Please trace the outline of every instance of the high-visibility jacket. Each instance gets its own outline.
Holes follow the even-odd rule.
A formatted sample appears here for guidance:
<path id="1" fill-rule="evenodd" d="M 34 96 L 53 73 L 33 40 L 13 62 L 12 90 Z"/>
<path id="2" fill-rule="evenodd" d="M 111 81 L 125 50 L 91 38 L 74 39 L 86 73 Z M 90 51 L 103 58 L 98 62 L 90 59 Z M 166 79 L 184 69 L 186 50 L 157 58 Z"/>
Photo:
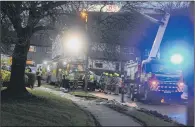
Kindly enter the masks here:
<path id="1" fill-rule="evenodd" d="M 74 80 L 74 74 L 69 74 L 67 77 L 68 80 Z"/>
<path id="2" fill-rule="evenodd" d="M 30 71 L 30 68 L 26 68 L 25 71 L 27 73 L 31 72 Z"/>
<path id="3" fill-rule="evenodd" d="M 90 82 L 94 82 L 94 75 L 90 75 L 90 80 L 89 78 Z"/>
<path id="4" fill-rule="evenodd" d="M 41 76 L 42 75 L 42 71 L 39 67 L 37 70 L 37 76 Z"/>

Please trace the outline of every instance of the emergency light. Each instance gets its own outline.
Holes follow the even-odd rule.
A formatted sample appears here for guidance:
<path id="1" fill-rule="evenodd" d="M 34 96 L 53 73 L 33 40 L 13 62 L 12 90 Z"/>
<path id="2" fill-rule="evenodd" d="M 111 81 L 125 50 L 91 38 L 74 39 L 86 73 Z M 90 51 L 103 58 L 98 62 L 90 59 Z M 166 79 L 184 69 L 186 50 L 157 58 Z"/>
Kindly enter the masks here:
<path id="1" fill-rule="evenodd" d="M 175 55 L 171 56 L 171 59 L 170 59 L 173 64 L 181 64 L 183 61 L 183 57 L 179 54 L 173 54 Z"/>

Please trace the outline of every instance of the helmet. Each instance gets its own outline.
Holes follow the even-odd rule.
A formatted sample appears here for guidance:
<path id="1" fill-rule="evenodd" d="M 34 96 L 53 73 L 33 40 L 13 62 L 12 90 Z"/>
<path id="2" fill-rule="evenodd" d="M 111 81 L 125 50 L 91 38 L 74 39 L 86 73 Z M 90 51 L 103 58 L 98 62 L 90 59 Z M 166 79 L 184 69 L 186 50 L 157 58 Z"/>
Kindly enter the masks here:
<path id="1" fill-rule="evenodd" d="M 108 76 L 108 73 L 105 73 L 106 76 Z"/>

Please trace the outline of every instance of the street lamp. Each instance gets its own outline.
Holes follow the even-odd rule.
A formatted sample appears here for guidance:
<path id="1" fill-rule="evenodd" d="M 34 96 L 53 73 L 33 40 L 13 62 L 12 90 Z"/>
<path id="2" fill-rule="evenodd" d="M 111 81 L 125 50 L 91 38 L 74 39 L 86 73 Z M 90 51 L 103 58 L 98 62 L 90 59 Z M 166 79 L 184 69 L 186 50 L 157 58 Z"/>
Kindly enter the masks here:
<path id="1" fill-rule="evenodd" d="M 87 42 L 86 47 L 86 53 L 85 66 L 86 64 L 85 71 L 85 88 L 83 89 L 87 90 L 88 82 L 88 48 L 89 46 Z M 87 14 L 86 10 L 83 10 L 80 14 L 81 18 L 85 20 L 85 27 L 86 35 L 88 32 L 88 23 L 87 25 L 88 21 L 88 12 Z"/>
<path id="2" fill-rule="evenodd" d="M 86 24 L 88 21 L 88 15 L 86 11 L 87 10 L 83 10 L 80 14 L 81 18 L 85 20 Z"/>

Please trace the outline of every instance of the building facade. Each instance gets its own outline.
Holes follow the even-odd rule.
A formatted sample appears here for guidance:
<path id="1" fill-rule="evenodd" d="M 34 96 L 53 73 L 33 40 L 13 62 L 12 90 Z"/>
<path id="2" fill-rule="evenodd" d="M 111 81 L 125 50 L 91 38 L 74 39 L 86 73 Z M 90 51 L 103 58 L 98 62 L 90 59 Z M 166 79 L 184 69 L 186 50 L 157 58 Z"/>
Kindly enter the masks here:
<path id="1" fill-rule="evenodd" d="M 51 60 L 52 57 L 50 56 L 52 55 L 51 48 L 50 46 L 41 46 L 31 45 L 29 51 L 27 58 L 29 60 L 30 60 L 34 61 L 37 66 L 37 64 L 41 64 L 45 61 L 47 61 Z"/>

